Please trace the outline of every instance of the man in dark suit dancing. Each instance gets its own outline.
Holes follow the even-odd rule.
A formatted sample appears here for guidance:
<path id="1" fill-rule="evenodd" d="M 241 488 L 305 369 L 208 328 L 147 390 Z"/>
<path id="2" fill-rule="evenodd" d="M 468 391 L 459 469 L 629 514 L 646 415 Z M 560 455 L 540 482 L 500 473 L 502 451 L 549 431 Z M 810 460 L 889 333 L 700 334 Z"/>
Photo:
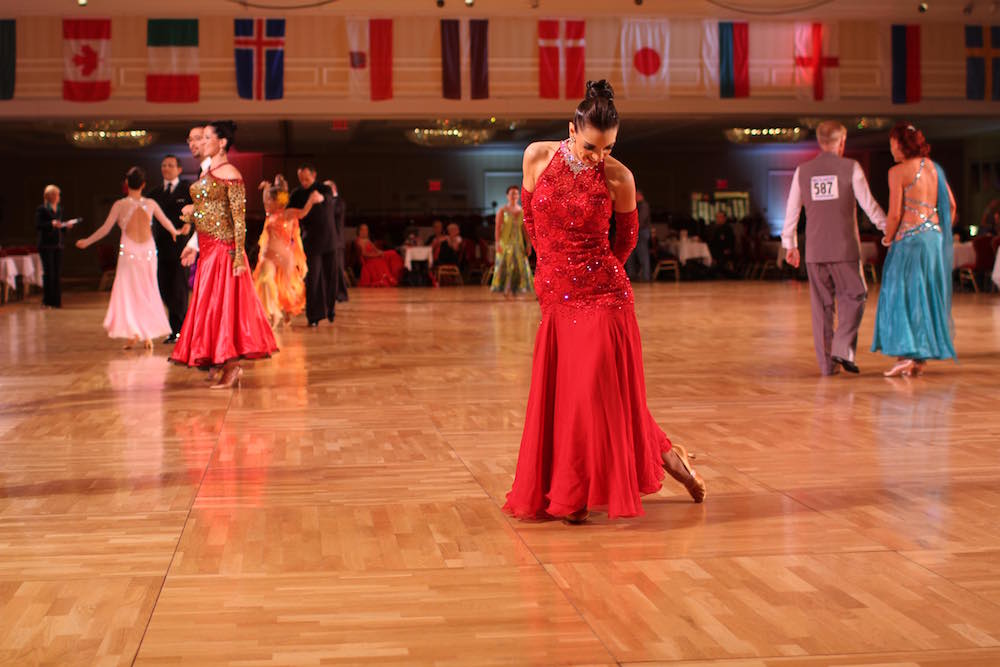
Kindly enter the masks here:
<path id="1" fill-rule="evenodd" d="M 178 236 L 175 242 L 161 225 L 153 225 L 153 233 L 158 255 L 157 276 L 160 295 L 167 308 L 171 332 L 163 343 L 171 344 L 177 341 L 188 308 L 188 289 L 186 269 L 181 265 L 180 256 L 183 249 L 188 240 L 188 236 Z M 166 155 L 161 162 L 161 172 L 163 179 L 163 184 L 149 191 L 147 196 L 157 202 L 168 218 L 179 228 L 184 224 L 180 219 L 181 211 L 185 205 L 192 203 L 189 192 L 191 182 L 180 179 L 182 168 L 177 157 L 173 155 Z"/>
<path id="2" fill-rule="evenodd" d="M 338 266 L 336 250 L 340 243 L 336 225 L 335 203 L 331 189 L 317 180 L 316 168 L 312 164 L 304 163 L 296 171 L 301 186 L 290 193 L 289 208 L 304 208 L 313 191 L 317 191 L 324 196 L 324 203 L 313 207 L 307 215 L 299 221 L 307 263 L 306 288 L 306 314 L 310 326 L 315 328 L 324 317 L 330 322 L 334 322 L 337 291 L 337 274 Z"/>

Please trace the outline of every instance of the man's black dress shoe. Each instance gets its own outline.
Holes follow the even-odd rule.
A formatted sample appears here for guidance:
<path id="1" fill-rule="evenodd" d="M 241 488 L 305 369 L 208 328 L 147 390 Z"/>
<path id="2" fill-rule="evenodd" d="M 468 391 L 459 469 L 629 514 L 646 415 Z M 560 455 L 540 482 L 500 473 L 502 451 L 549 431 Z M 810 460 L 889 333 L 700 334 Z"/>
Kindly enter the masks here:
<path id="1" fill-rule="evenodd" d="M 832 356 L 831 359 L 834 362 L 842 366 L 845 371 L 855 374 L 859 374 L 860 371 L 858 366 L 853 362 L 836 356 Z"/>
<path id="2" fill-rule="evenodd" d="M 309 321 L 308 326 L 312 328 L 318 327 L 319 323 L 319 321 Z"/>
<path id="3" fill-rule="evenodd" d="M 327 317 L 328 322 L 333 323 L 335 319 L 335 315 L 332 315 L 332 314 Z"/>
<path id="4" fill-rule="evenodd" d="M 178 334 L 174 334 L 172 333 L 164 339 L 162 344 L 175 344 L 179 338 Z"/>

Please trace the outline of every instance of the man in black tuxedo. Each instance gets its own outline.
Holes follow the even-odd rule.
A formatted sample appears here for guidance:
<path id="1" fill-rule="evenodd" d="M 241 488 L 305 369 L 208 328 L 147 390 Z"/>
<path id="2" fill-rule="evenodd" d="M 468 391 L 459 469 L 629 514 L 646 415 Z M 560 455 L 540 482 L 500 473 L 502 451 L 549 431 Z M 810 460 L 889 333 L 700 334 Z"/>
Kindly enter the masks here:
<path id="1" fill-rule="evenodd" d="M 338 190 L 336 183 L 331 180 L 327 180 L 323 183 L 329 187 L 333 195 L 335 224 L 336 224 L 337 238 L 336 258 L 337 264 L 335 268 L 336 274 L 336 299 L 339 303 L 348 301 L 347 284 L 344 275 L 345 265 L 345 248 L 344 244 L 345 236 L 344 228 L 346 221 L 346 205 Z"/>
<path id="2" fill-rule="evenodd" d="M 296 171 L 301 186 L 290 193 L 289 208 L 304 208 L 313 191 L 318 191 L 324 198 L 324 204 L 313 206 L 308 215 L 300 220 L 302 240 L 307 261 L 306 290 L 306 314 L 310 326 L 315 328 L 324 317 L 330 322 L 334 322 L 337 291 L 337 248 L 340 244 L 336 226 L 335 205 L 333 194 L 329 187 L 318 181 L 315 166 L 304 162 Z"/>
<path id="3" fill-rule="evenodd" d="M 152 229 L 158 255 L 157 275 L 160 295 L 167 308 L 171 333 L 163 342 L 169 345 L 177 341 L 188 308 L 188 290 L 187 271 L 180 263 L 180 255 L 188 240 L 188 236 L 178 236 L 176 242 L 161 225 L 155 224 Z M 191 182 L 180 179 L 182 168 L 177 157 L 173 155 L 166 155 L 161 162 L 161 172 L 163 179 L 163 184 L 149 191 L 147 196 L 157 202 L 166 215 L 176 227 L 181 228 L 184 223 L 179 219 L 184 206 L 192 203 L 189 191 Z"/>

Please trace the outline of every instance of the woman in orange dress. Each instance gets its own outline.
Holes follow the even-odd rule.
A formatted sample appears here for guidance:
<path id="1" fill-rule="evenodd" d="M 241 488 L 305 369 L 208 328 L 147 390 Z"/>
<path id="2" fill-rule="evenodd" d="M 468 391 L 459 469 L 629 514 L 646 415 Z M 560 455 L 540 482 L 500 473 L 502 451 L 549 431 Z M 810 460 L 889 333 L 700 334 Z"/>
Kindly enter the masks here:
<path id="1" fill-rule="evenodd" d="M 304 311 L 306 297 L 304 280 L 307 270 L 307 265 L 299 228 L 299 220 L 306 215 L 314 204 L 322 203 L 324 197 L 315 191 L 303 209 L 287 208 L 289 196 L 287 182 L 278 174 L 273 185 L 261 184 L 264 189 L 263 200 L 267 217 L 259 241 L 259 260 L 253 275 L 255 288 L 273 329 Z"/>

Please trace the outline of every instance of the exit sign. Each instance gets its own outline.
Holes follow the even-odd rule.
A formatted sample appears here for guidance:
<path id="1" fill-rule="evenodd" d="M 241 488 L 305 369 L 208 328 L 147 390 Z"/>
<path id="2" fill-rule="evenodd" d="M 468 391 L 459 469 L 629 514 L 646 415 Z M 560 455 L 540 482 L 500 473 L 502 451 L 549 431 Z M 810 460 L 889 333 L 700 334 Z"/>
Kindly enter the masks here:
<path id="1" fill-rule="evenodd" d="M 442 189 L 442 180 L 428 180 L 427 182 L 428 192 L 440 192 Z"/>

